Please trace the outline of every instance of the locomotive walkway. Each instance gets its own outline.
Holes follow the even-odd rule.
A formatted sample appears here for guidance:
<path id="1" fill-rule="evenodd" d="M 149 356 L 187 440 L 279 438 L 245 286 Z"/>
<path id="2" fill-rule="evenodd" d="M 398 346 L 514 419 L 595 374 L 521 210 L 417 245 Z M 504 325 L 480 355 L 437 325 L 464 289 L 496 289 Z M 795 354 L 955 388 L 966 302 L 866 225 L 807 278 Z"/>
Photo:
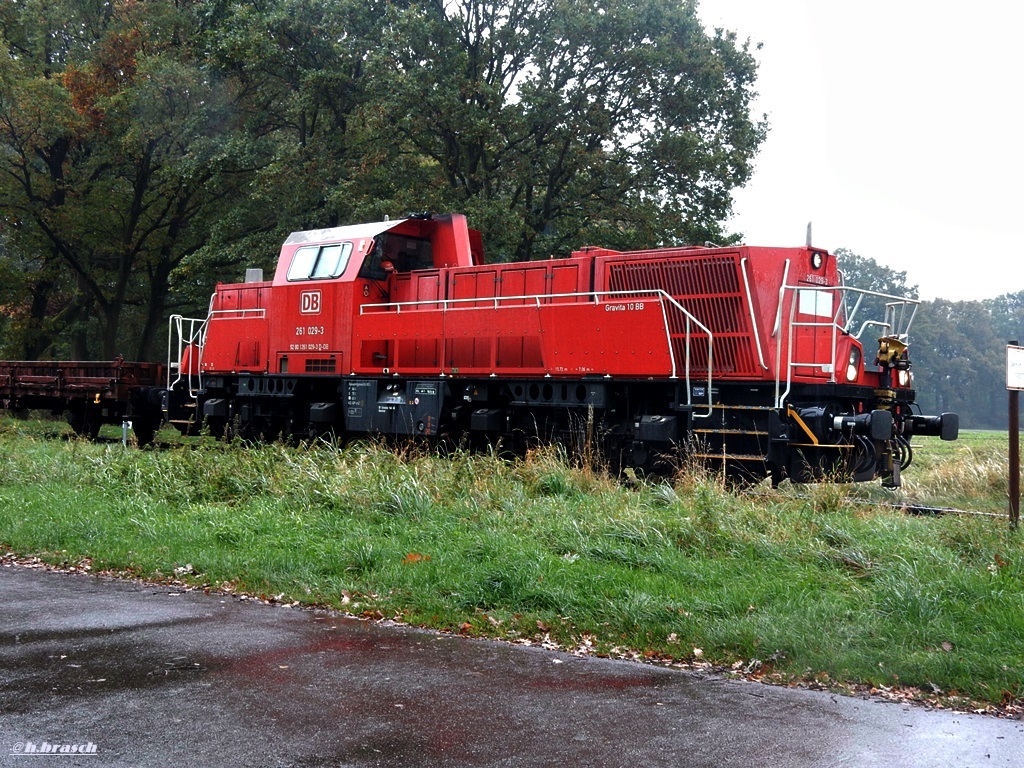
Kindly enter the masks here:
<path id="1" fill-rule="evenodd" d="M 588 658 L 366 623 L 327 613 L 283 608 L 164 587 L 16 567 L 0 568 L 0 766 L 81 766 L 528 766 L 577 764 L 585 766 L 858 766 L 1019 766 L 1024 752 L 1024 723 L 729 681 L 631 663 Z"/>

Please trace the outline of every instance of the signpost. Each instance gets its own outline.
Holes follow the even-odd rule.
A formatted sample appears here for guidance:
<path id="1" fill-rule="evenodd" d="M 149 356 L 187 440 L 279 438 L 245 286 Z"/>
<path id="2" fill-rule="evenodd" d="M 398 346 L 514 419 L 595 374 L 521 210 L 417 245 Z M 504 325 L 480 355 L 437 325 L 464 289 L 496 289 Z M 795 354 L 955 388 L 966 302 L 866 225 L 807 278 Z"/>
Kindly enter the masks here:
<path id="1" fill-rule="evenodd" d="M 1018 345 L 1018 340 L 1010 340 L 1007 347 L 1007 362 L 1006 369 L 1009 404 L 1009 512 L 1011 529 L 1016 529 L 1019 524 L 1020 502 L 1020 442 L 1019 419 L 1019 392 L 1024 389 L 1024 347 Z"/>

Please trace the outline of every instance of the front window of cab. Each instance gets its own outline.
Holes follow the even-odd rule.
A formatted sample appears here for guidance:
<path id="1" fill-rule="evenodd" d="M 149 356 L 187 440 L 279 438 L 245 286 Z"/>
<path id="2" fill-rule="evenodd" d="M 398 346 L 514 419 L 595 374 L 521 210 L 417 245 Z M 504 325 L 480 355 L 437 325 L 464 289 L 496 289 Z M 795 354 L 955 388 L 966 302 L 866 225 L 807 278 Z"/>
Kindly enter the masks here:
<path id="1" fill-rule="evenodd" d="M 298 249 L 294 252 L 287 276 L 288 281 L 320 279 L 329 279 L 339 277 L 345 270 L 349 262 L 352 250 L 352 242 L 322 245 L 305 246 Z"/>

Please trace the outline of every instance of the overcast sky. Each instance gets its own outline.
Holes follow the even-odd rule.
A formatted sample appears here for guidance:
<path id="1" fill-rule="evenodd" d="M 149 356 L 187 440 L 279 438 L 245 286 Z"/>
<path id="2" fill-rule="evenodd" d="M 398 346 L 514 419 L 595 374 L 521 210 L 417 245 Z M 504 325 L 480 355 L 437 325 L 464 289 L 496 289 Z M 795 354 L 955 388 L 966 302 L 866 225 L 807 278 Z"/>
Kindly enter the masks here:
<path id="1" fill-rule="evenodd" d="M 1024 290 L 1024 242 L 1021 185 L 1024 181 L 1024 46 L 1024 5 L 1006 0 L 943 4 L 918 0 L 862 0 L 851 4 L 818 0 L 699 0 L 699 16 L 708 27 L 723 26 L 764 47 L 753 51 L 760 63 L 756 114 L 767 113 L 771 131 L 758 156 L 753 180 L 736 194 L 731 230 L 744 233 L 746 243 L 760 245 L 801 245 L 809 222 L 813 222 L 813 244 L 833 250 L 842 247 L 908 274 L 908 282 L 920 286 L 922 298 L 981 299 Z"/>

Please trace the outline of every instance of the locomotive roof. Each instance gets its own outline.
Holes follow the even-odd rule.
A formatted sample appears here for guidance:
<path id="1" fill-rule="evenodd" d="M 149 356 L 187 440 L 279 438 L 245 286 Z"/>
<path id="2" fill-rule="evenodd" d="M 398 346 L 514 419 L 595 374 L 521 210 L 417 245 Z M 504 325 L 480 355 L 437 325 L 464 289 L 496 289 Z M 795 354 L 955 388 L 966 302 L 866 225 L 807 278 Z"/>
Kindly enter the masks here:
<path id="1" fill-rule="evenodd" d="M 349 225 L 331 228 L 294 232 L 290 234 L 284 245 L 341 240 L 353 240 L 372 237 L 387 231 L 407 221 L 407 218 L 387 221 Z"/>

